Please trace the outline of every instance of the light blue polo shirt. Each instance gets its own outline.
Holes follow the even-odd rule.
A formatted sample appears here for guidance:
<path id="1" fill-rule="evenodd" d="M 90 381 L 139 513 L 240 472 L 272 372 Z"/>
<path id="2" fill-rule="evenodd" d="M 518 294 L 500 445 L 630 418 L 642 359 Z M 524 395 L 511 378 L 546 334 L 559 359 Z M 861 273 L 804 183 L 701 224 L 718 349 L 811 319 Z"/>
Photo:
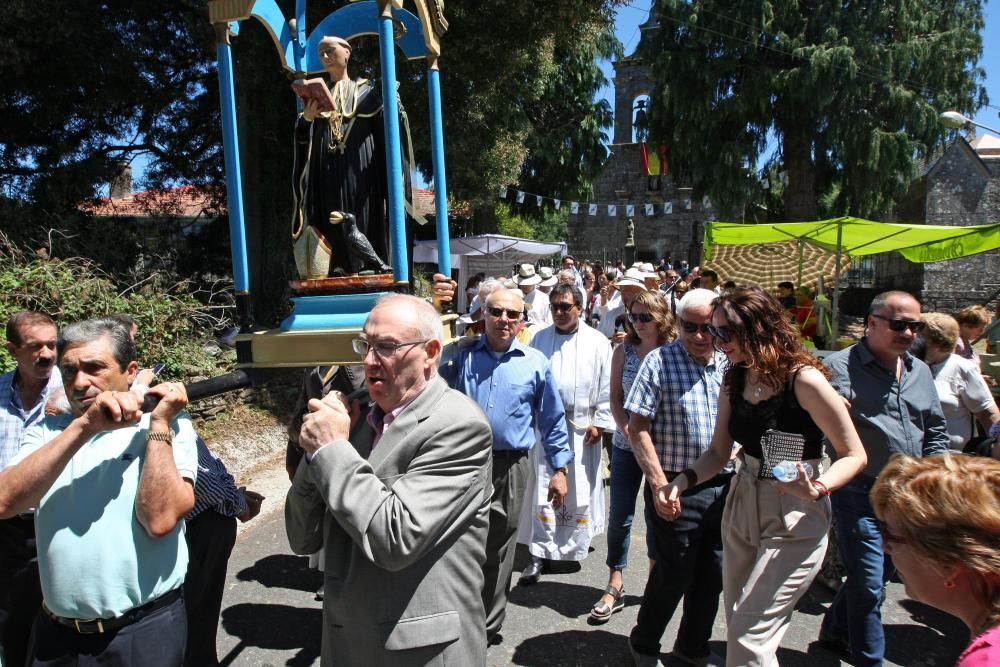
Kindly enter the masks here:
<path id="1" fill-rule="evenodd" d="M 99 434 L 78 450 L 40 502 L 35 518 L 40 577 L 45 603 L 55 615 L 79 619 L 110 618 L 151 601 L 183 584 L 189 557 L 181 520 L 171 533 L 161 538 L 152 538 L 137 520 L 134 505 L 146 450 L 149 413 L 135 426 Z M 187 413 L 181 413 L 172 425 L 174 461 L 181 476 L 194 482 L 197 468 L 196 434 Z M 23 445 L 12 463 L 19 462 L 57 436 L 73 418 L 67 414 L 47 418 L 24 433 Z"/>

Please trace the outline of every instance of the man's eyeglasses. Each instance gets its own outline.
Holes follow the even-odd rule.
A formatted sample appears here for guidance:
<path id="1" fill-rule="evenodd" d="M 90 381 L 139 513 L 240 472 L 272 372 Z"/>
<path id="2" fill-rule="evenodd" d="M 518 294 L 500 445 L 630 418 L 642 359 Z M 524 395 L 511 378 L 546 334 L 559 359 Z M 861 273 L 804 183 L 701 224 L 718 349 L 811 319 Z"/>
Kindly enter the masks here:
<path id="1" fill-rule="evenodd" d="M 514 321 L 519 320 L 522 315 L 522 311 L 514 309 L 505 309 L 497 307 L 488 307 L 486 310 L 488 314 L 495 318 L 499 318 L 506 313 L 508 319 Z"/>
<path id="2" fill-rule="evenodd" d="M 426 343 L 427 339 L 417 341 L 402 343 L 397 343 L 386 341 L 372 341 L 362 338 L 357 338 L 352 340 L 353 351 L 363 358 L 367 356 L 369 350 L 374 350 L 376 355 L 383 358 L 387 358 L 393 355 L 401 348 Z"/>
<path id="3" fill-rule="evenodd" d="M 646 324 L 651 323 L 654 319 L 652 314 L 648 313 L 628 313 L 628 319 L 633 323 L 640 322 Z"/>
<path id="4" fill-rule="evenodd" d="M 908 540 L 905 538 L 891 533 L 886 522 L 876 519 L 875 521 L 876 527 L 884 543 L 908 544 Z"/>
<path id="5" fill-rule="evenodd" d="M 694 334 L 698 332 L 711 335 L 712 325 L 706 323 L 698 324 L 682 319 L 680 319 L 681 326 L 684 332 L 690 334 Z"/>
<path id="6" fill-rule="evenodd" d="M 902 332 L 908 328 L 912 333 L 917 334 L 921 332 L 925 327 L 925 322 L 918 320 L 912 320 L 894 319 L 873 313 L 872 316 L 887 322 L 889 329 L 895 332 Z"/>
<path id="7" fill-rule="evenodd" d="M 553 313 L 566 313 L 577 307 L 576 304 L 566 303 L 550 303 L 549 307 Z"/>

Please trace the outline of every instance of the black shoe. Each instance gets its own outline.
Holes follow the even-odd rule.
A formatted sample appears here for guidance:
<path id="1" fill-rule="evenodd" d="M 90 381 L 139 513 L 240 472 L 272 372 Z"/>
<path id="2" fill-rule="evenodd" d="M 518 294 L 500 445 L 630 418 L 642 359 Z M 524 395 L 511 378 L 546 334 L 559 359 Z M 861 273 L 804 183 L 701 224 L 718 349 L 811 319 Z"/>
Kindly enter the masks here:
<path id="1" fill-rule="evenodd" d="M 543 566 L 543 560 L 540 558 L 532 556 L 530 561 L 522 573 L 518 581 L 519 585 L 530 585 L 538 582 L 539 581 Z"/>
<path id="2" fill-rule="evenodd" d="M 853 655 L 849 643 L 845 640 L 833 637 L 821 632 L 816 642 L 821 647 L 827 651 L 837 656 L 843 661 L 853 665 Z"/>
<path id="3" fill-rule="evenodd" d="M 503 641 L 503 635 L 499 631 L 487 635 L 487 647 L 501 644 Z"/>

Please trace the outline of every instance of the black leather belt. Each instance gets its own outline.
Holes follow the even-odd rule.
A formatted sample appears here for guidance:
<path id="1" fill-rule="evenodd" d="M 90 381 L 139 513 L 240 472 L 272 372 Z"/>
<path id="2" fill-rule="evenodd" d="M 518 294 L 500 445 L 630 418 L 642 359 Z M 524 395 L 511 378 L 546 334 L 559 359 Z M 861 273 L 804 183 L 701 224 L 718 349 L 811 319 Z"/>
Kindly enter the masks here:
<path id="1" fill-rule="evenodd" d="M 492 452 L 494 458 L 519 458 L 527 455 L 530 450 L 520 450 L 510 449 L 502 450 L 494 449 Z"/>
<path id="2" fill-rule="evenodd" d="M 120 616 L 107 619 L 75 619 L 56 616 L 43 601 L 42 608 L 48 617 L 59 624 L 73 629 L 80 634 L 101 634 L 113 631 L 132 624 L 169 605 L 181 598 L 183 587 L 179 587 L 145 604 L 134 608 Z"/>

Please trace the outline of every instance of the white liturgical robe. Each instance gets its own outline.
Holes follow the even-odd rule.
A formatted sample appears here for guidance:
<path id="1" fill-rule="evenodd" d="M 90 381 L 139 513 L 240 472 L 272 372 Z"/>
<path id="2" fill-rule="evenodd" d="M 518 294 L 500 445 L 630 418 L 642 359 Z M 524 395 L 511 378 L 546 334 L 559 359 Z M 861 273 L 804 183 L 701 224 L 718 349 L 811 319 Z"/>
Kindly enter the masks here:
<path id="1" fill-rule="evenodd" d="M 547 499 L 548 486 L 553 472 L 540 452 L 542 447 L 532 447 L 532 461 L 537 473 L 527 490 L 520 520 L 518 541 L 528 545 L 532 555 L 553 560 L 584 560 L 593 537 L 604 531 L 605 504 L 601 468 L 602 443 L 600 437 L 590 444 L 583 444 L 587 429 L 591 424 L 602 431 L 614 429 L 609 397 L 611 354 L 611 345 L 601 333 L 581 322 L 577 331 L 571 334 L 560 334 L 553 325 L 537 331 L 530 344 L 548 358 L 567 413 L 567 427 L 575 456 L 567 475 L 568 490 L 563 507 L 555 511 Z"/>

